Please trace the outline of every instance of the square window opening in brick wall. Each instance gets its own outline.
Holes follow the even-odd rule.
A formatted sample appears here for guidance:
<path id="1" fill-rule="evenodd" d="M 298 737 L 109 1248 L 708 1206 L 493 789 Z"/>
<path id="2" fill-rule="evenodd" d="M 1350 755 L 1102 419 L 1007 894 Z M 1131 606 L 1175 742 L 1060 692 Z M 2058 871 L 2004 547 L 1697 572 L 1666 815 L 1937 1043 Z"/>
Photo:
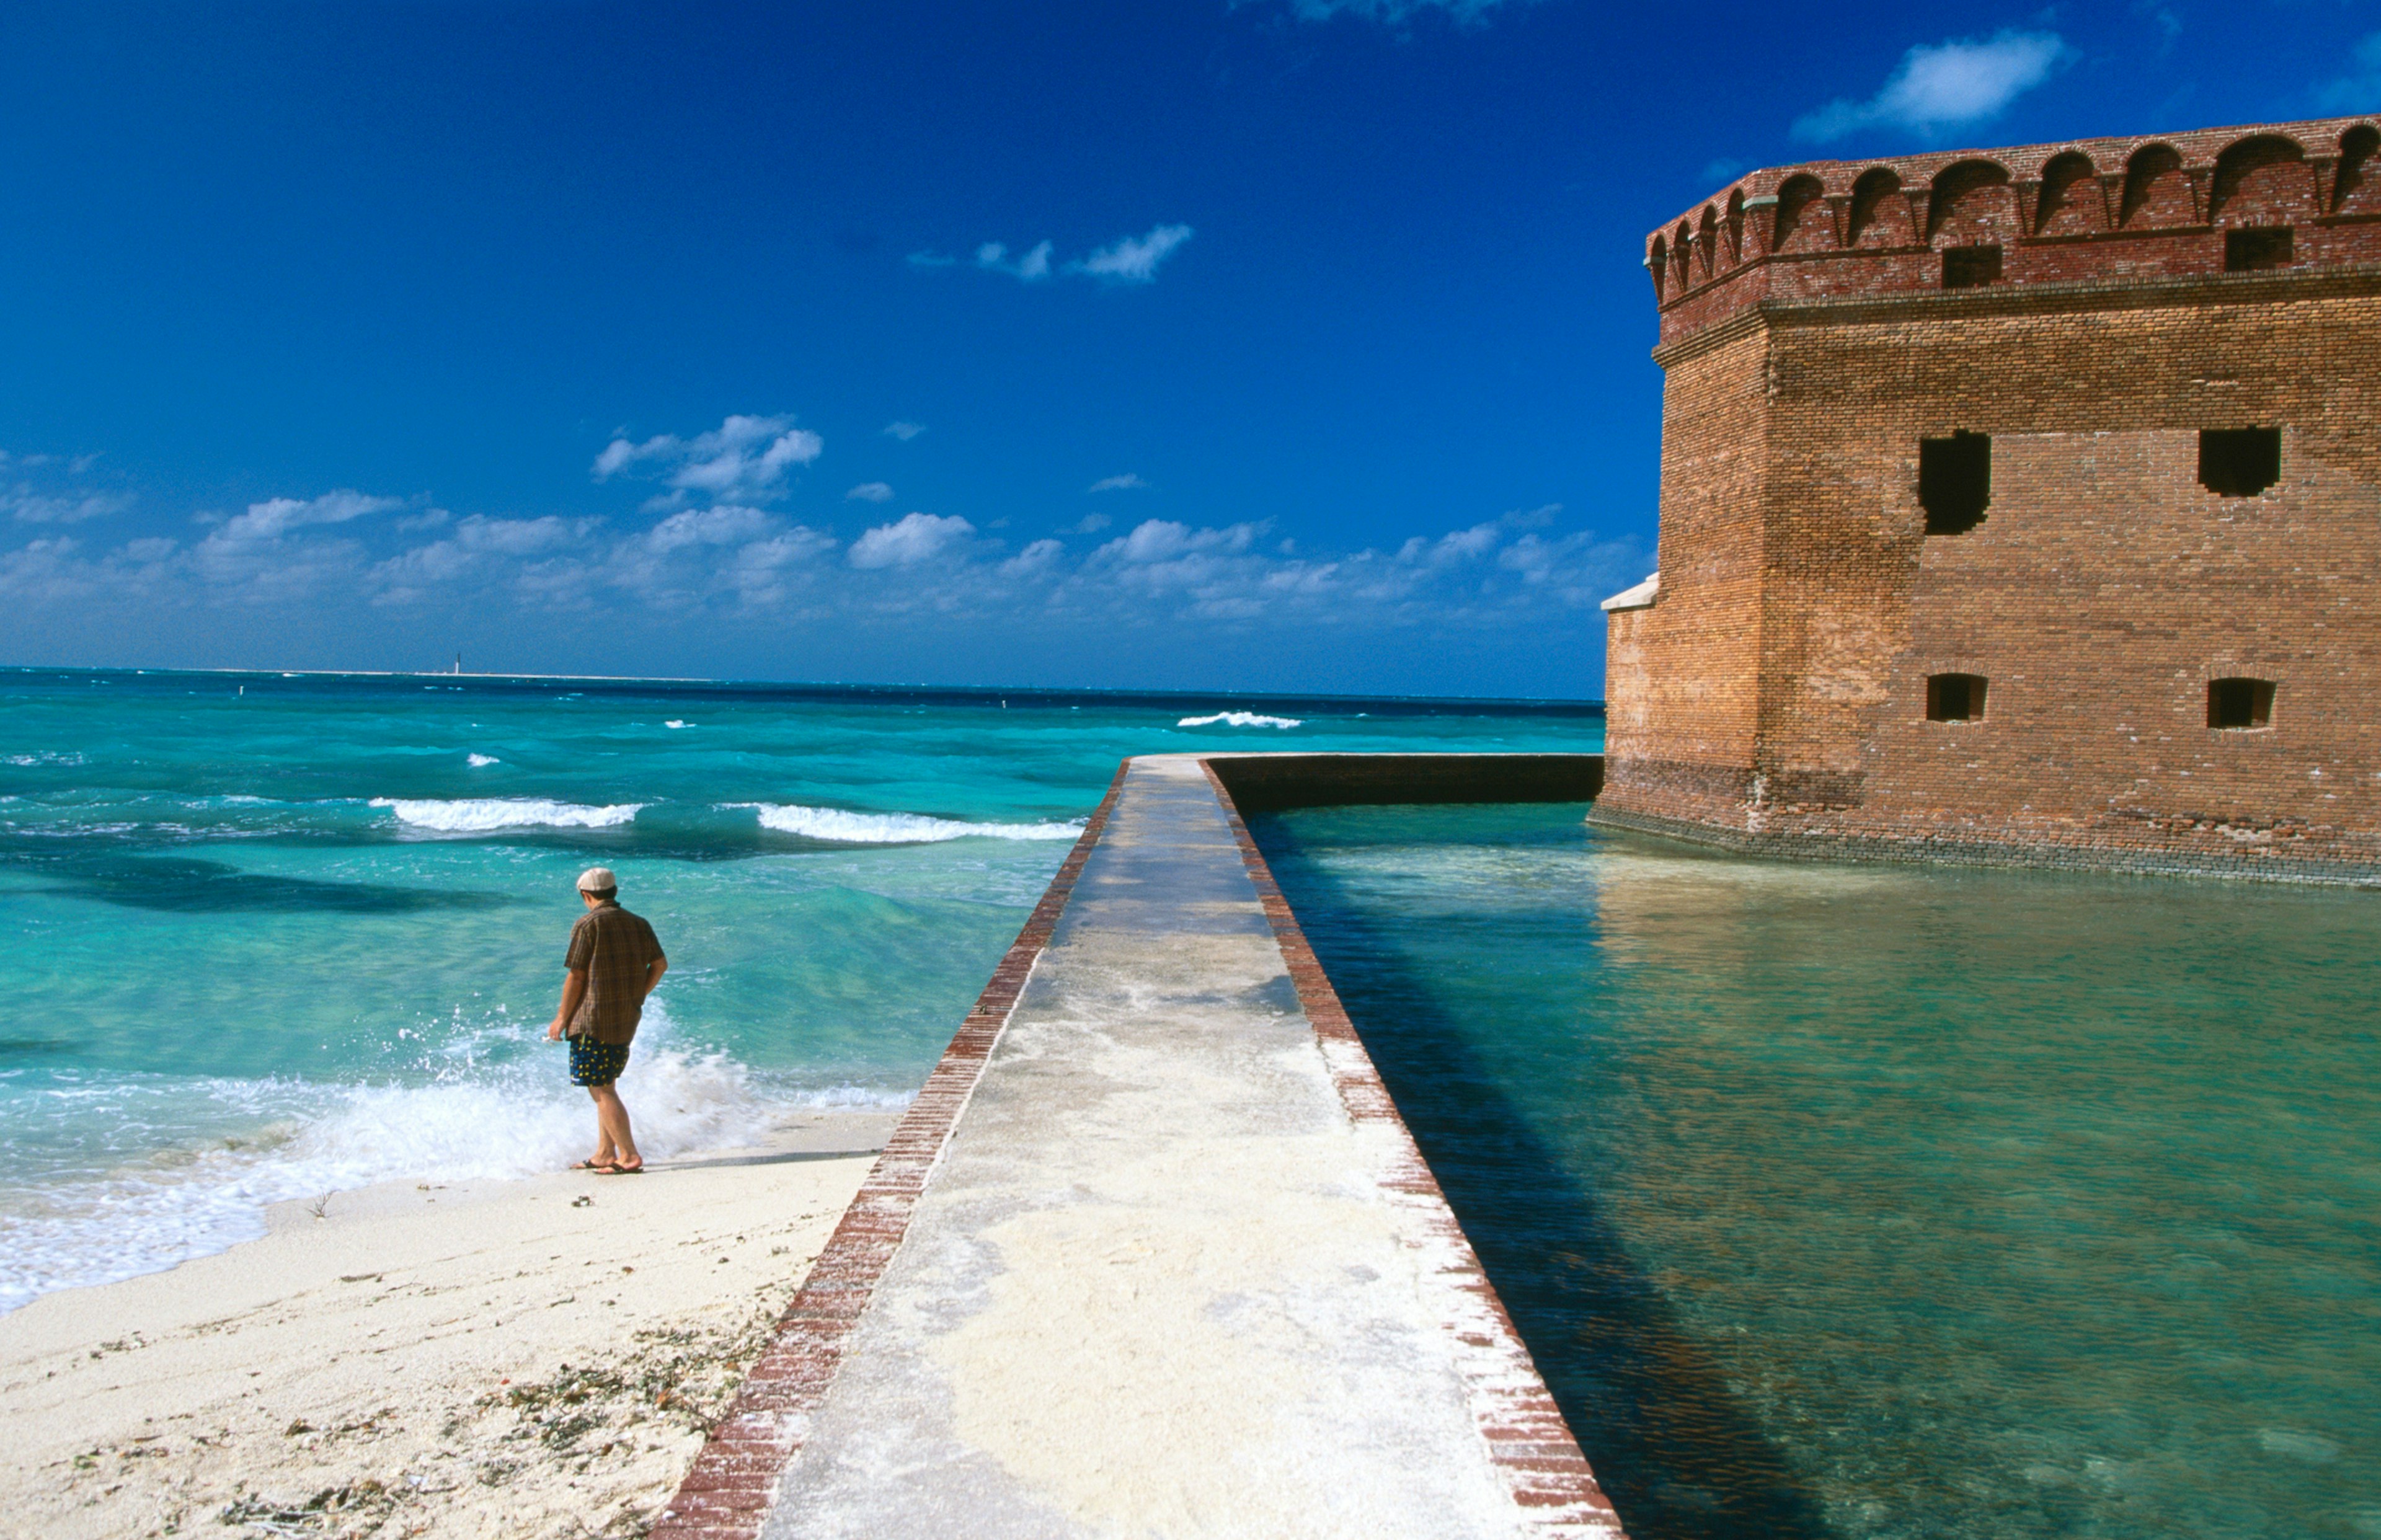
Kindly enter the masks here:
<path id="1" fill-rule="evenodd" d="M 1984 520 L 1991 497 L 1991 436 L 1960 430 L 1948 438 L 1921 440 L 1918 496 L 1926 516 L 1927 535 L 1954 535 L 1967 532 Z"/>
<path id="2" fill-rule="evenodd" d="M 2293 261 L 2293 230 L 2289 226 L 2239 228 L 2227 231 L 2225 244 L 2225 269 L 2228 272 L 2258 271 L 2289 265 Z"/>
<path id="3" fill-rule="evenodd" d="M 2204 430 L 2199 436 L 2199 481 L 2204 488 L 2220 495 L 2238 497 L 2256 495 L 2279 482 L 2281 436 L 2278 428 L 2249 428 L 2237 430 Z"/>
<path id="4" fill-rule="evenodd" d="M 2276 690 L 2275 682 L 2249 678 L 2227 678 L 2210 680 L 2207 689 L 2207 727 L 2216 729 L 2254 729 L 2269 727 Z"/>
<path id="5" fill-rule="evenodd" d="M 1927 719 L 1937 722 L 1964 722 L 1980 720 L 1984 717 L 1987 681 L 1984 677 L 1960 673 L 1932 675 L 1927 679 Z"/>
<path id="6" fill-rule="evenodd" d="M 2002 247 L 1996 244 L 1945 249 L 1942 254 L 1942 288 L 1950 289 L 1986 286 L 1999 282 L 2002 275 Z"/>

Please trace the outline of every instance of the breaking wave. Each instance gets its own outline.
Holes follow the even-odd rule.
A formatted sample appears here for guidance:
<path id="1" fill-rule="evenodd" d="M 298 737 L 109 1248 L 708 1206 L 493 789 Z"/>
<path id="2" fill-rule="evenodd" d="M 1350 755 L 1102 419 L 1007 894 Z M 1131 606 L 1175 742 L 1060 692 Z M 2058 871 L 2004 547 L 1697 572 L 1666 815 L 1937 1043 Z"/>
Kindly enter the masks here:
<path id="1" fill-rule="evenodd" d="M 1226 711 L 1203 716 L 1186 716 L 1178 721 L 1178 726 L 1183 727 L 1203 727 L 1220 724 L 1237 727 L 1272 727 L 1281 729 L 1294 728 L 1303 725 L 1302 719 L 1291 718 L 1239 711 Z"/>
<path id="2" fill-rule="evenodd" d="M 908 813 L 871 813 L 795 804 L 741 803 L 726 806 L 754 808 L 763 828 L 824 841 L 872 844 L 939 842 L 968 837 L 987 837 L 1016 840 L 1072 839 L 1083 833 L 1083 821 L 1021 824 L 975 823 Z"/>
<path id="3" fill-rule="evenodd" d="M 462 1180 L 514 1179 L 559 1169 L 585 1151 L 593 1132 L 586 1097 L 563 1081 L 552 1053 L 539 1059 L 470 1069 L 425 1084 L 321 1086 L 288 1081 L 229 1080 L 90 1090 L 82 1099 L 122 1104 L 125 1114 L 172 1122 L 206 1122 L 208 1113 L 265 1126 L 238 1139 L 185 1137 L 155 1155 L 40 1191 L 0 1193 L 0 1314 L 56 1289 L 100 1283 L 158 1270 L 263 1234 L 265 1206 L 395 1179 Z M 784 1114 L 799 1108 L 897 1111 L 911 1098 L 905 1093 L 849 1085 L 804 1090 L 756 1085 L 745 1066 L 722 1054 L 644 1047 L 643 1035 L 619 1084 L 635 1111 L 638 1143 L 653 1161 L 763 1143 Z"/>
<path id="4" fill-rule="evenodd" d="M 370 806 L 392 811 L 400 822 L 416 828 L 444 833 L 475 833 L 522 827 L 600 828 L 629 824 L 645 804 L 638 803 L 598 806 L 532 799 L 496 799 L 441 801 L 419 801 L 373 798 Z"/>

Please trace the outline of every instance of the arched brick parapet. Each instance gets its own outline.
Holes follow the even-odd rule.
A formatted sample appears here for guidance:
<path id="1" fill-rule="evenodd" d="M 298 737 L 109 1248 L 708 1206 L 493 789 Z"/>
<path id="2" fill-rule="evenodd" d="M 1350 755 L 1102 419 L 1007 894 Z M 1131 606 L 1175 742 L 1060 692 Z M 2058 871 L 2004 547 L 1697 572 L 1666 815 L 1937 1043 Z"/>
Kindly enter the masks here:
<path id="1" fill-rule="evenodd" d="M 2089 235 L 2103 232 L 2109 227 L 2103 184 L 2090 157 L 2079 152 L 2068 152 L 2053 157 L 2043 168 L 2033 233 L 2043 236 Z"/>
<path id="2" fill-rule="evenodd" d="M 2342 134 L 2338 142 L 2339 157 L 2331 202 L 2331 213 L 2381 214 L 2381 130 L 2370 123 L 2352 126 Z"/>
<path id="3" fill-rule="evenodd" d="M 2314 216 L 2318 212 L 2313 169 L 2307 164 L 2303 147 L 2291 138 L 2277 134 L 2259 134 L 2245 138 L 2226 148 L 2216 161 L 2211 221 L 2230 226 L 2267 226 L 2293 224 Z"/>
<path id="4" fill-rule="evenodd" d="M 1944 168 L 1934 179 L 1929 205 L 1926 239 L 1930 244 L 1954 246 L 2012 241 L 2021 233 L 2009 170 L 1997 161 L 1969 159 Z"/>
<path id="5" fill-rule="evenodd" d="M 1789 177 L 1778 189 L 1777 237 L 1774 249 L 1779 252 L 1828 251 L 1839 248 L 1832 210 L 1825 200 L 1824 185 L 1817 177 L 1804 174 Z"/>
<path id="6" fill-rule="evenodd" d="M 2119 213 L 2119 225 L 2126 229 L 2201 224 L 2192 189 L 2180 153 L 2169 144 L 2155 143 L 2141 147 L 2129 158 Z"/>
<path id="7" fill-rule="evenodd" d="M 2116 285 L 2240 272 L 2327 271 L 2350 265 L 2381 266 L 2381 120 L 2365 116 L 1944 153 L 1923 153 L 1771 167 L 1735 177 L 1666 223 L 1646 242 L 1667 344 L 1753 310 L 1922 290 L 1987 288 L 2007 295 L 2038 285 Z"/>
<path id="8" fill-rule="evenodd" d="M 1892 167 L 1875 166 L 1862 173 L 1852 185 L 1848 243 L 1854 247 L 1903 247 L 1917 244 L 1911 224 L 1908 202 L 1901 195 L 1901 178 Z"/>

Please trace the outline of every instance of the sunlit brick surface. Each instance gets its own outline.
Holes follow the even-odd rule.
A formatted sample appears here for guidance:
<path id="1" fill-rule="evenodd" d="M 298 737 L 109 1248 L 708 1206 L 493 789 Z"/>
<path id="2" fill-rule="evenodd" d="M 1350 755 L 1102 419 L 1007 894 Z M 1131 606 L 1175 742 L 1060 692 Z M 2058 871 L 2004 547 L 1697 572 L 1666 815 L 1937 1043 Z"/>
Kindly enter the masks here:
<path id="1" fill-rule="evenodd" d="M 1752 849 L 2352 880 L 2381 878 L 2381 165 L 2373 119 L 2327 121 L 1755 172 L 1701 211 L 1650 240 L 1667 369 L 1658 598 L 1610 616 L 1608 777 L 1596 819 Z M 1964 433 L 1991 435 L 1991 498 L 1983 522 L 1963 533 L 1929 535 L 1917 494 L 1920 441 Z M 2201 431 L 2277 429 L 2281 479 L 2253 496 L 2221 495 L 2200 483 Z M 2208 726 L 2210 681 L 2229 677 L 2274 683 L 2272 721 L 2252 731 Z M 1989 680 L 1984 717 L 1927 721 L 1927 678 L 1948 673 Z M 2003 249 L 2000 282 L 1943 288 L 1942 251 L 1984 242 Z M 2282 264 L 2226 272 L 2227 233 L 2289 230 Z"/>

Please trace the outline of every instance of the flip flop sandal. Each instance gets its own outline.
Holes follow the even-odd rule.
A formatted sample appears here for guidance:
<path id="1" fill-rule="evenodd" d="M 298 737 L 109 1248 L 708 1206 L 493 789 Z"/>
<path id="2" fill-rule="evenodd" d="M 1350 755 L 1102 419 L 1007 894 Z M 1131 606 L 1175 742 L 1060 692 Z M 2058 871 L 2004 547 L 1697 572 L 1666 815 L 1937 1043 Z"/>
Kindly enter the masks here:
<path id="1" fill-rule="evenodd" d="M 642 1173 L 644 1167 L 641 1164 L 636 1167 L 628 1167 L 614 1165 L 590 1167 L 598 1175 L 634 1175 Z"/>
<path id="2" fill-rule="evenodd" d="M 574 1171 L 584 1170 L 602 1174 L 615 1169 L 612 1164 L 589 1159 L 574 1163 L 567 1168 Z"/>

